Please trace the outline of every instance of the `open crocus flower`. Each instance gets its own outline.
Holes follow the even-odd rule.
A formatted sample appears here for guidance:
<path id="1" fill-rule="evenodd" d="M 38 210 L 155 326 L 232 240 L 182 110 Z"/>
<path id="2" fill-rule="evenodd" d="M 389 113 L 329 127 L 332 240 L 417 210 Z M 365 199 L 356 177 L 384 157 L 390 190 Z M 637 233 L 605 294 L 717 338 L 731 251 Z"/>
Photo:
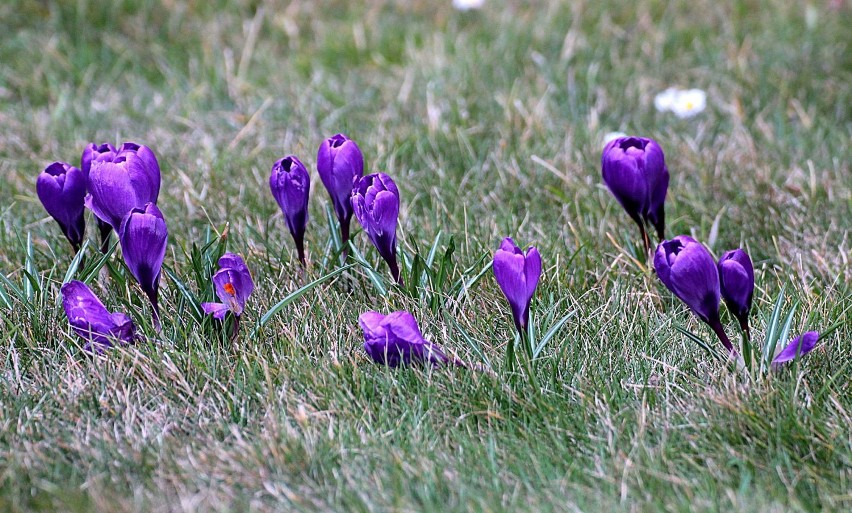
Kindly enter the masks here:
<path id="1" fill-rule="evenodd" d="M 212 315 L 216 319 L 222 320 L 229 311 L 238 319 L 242 313 L 247 300 L 254 288 L 253 280 L 249 271 L 243 260 L 238 254 L 226 253 L 218 261 L 219 269 L 212 278 L 217 296 L 222 303 L 202 303 L 202 308 L 206 314 Z"/>
<path id="2" fill-rule="evenodd" d="M 356 181 L 351 197 L 352 207 L 357 218 L 381 256 L 388 264 L 392 274 L 397 283 L 402 284 L 400 270 L 397 263 L 396 242 L 396 234 L 400 203 L 399 191 L 392 179 L 384 173 L 378 173 L 365 176 Z"/>
<path id="3" fill-rule="evenodd" d="M 410 313 L 403 311 L 394 312 L 386 316 L 376 311 L 369 311 L 360 315 L 359 323 L 363 331 L 365 341 L 364 346 L 366 352 L 375 362 L 392 367 L 403 365 L 424 363 L 439 364 L 447 363 L 449 359 L 439 346 L 424 340 L 416 321 Z"/>
<path id="4" fill-rule="evenodd" d="M 657 247 L 654 258 L 654 265 L 657 275 L 666 287 L 688 306 L 693 313 L 711 327 L 729 352 L 734 352 L 733 347 L 722 326 L 719 315 L 720 293 L 719 276 L 716 263 L 709 251 L 696 240 L 688 236 L 681 235 L 662 242 Z"/>
<path id="5" fill-rule="evenodd" d="M 283 213 L 289 230 L 296 244 L 298 257 L 302 265 L 306 264 L 304 249 L 304 236 L 308 219 L 308 206 L 310 183 L 310 176 L 304 164 L 294 155 L 290 155 L 278 160 L 272 167 L 269 183 L 271 191 Z"/>
<path id="6" fill-rule="evenodd" d="M 95 214 L 99 218 L 106 222 L 118 232 L 123 219 L 132 209 L 144 207 L 148 203 L 156 204 L 160 187 L 160 170 L 152 151 L 144 146 L 139 146 L 134 143 L 124 143 L 111 159 L 108 151 L 91 159 L 87 185 L 89 195 L 86 199 L 86 204 Z"/>
<path id="7" fill-rule="evenodd" d="M 508 301 L 512 310 L 515 325 L 520 334 L 524 335 L 528 326 L 530 304 L 540 278 L 542 266 L 541 258 L 537 248 L 533 246 L 529 247 L 525 253 L 514 243 L 513 239 L 506 237 L 503 241 L 493 257 L 493 271 L 497 282 Z"/>
<path id="8" fill-rule="evenodd" d="M 653 225 L 660 240 L 664 239 L 665 223 L 665 214 L 664 207 L 669 181 L 669 174 L 665 161 L 664 153 L 658 143 L 652 139 L 639 137 L 621 137 L 610 141 L 603 150 L 601 161 L 602 177 L 607 186 L 634 222 L 638 225 L 645 247 L 646 253 L 650 251 L 650 243 L 645 226 L 646 222 Z"/>
<path id="9" fill-rule="evenodd" d="M 317 160 L 317 169 L 322 182 L 328 191 L 333 203 L 334 209 L 340 224 L 341 236 L 345 255 L 347 252 L 350 223 L 353 211 L 351 205 L 350 198 L 355 180 L 363 175 L 364 162 L 363 155 L 356 143 L 342 134 L 337 134 L 323 142 L 318 151 Z"/>
<path id="10" fill-rule="evenodd" d="M 78 335 L 85 340 L 84 351 L 100 353 L 116 344 L 130 344 L 134 342 L 135 336 L 135 328 L 132 321 L 126 314 L 118 312 L 110 313 L 103 304 L 83 282 L 77 281 L 72 281 L 63 285 L 60 291 L 63 297 L 63 306 L 70 324 Z"/>
<path id="11" fill-rule="evenodd" d="M 750 339 L 748 320 L 752 302 L 755 283 L 752 263 L 747 253 L 742 248 L 725 252 L 718 261 L 721 294 L 732 314 L 736 317 L 745 333 Z"/>
<path id="12" fill-rule="evenodd" d="M 75 251 L 79 251 L 85 235 L 84 200 L 86 193 L 86 183 L 85 176 L 81 170 L 69 164 L 61 162 L 55 162 L 50 165 L 38 176 L 36 185 L 37 195 L 48 213 L 55 219 Z"/>
<path id="13" fill-rule="evenodd" d="M 819 338 L 819 333 L 815 331 L 810 331 L 796 337 L 773 358 L 772 363 L 772 368 L 776 369 L 785 363 L 804 356 L 815 348 Z"/>
<path id="14" fill-rule="evenodd" d="M 142 208 L 134 208 L 125 217 L 120 226 L 119 235 L 124 260 L 133 275 L 150 300 L 154 310 L 154 323 L 158 330 L 160 325 L 159 319 L 158 294 L 161 270 L 165 255 L 168 237 L 168 230 L 163 215 L 154 203 L 148 203 Z"/>

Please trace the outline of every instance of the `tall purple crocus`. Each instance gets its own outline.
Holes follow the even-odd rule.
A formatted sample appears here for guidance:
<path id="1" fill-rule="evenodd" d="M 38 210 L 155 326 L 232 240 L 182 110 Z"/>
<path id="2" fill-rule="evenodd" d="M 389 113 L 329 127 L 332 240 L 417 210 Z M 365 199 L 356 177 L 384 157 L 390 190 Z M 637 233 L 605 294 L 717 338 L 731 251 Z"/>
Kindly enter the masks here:
<path id="1" fill-rule="evenodd" d="M 254 287 L 253 281 L 250 273 L 242 258 L 238 255 L 233 253 L 226 253 L 218 260 L 219 270 L 214 274 L 212 279 L 217 296 L 222 303 L 205 303 L 201 305 L 204 312 L 222 321 L 228 312 L 233 313 L 235 320 L 233 335 L 237 332 L 239 319 L 245 307 L 247 299 L 253 291 Z"/>
<path id="2" fill-rule="evenodd" d="M 295 242 L 300 263 L 305 267 L 304 236 L 308 220 L 308 206 L 310 183 L 310 177 L 306 167 L 295 155 L 289 155 L 277 161 L 272 167 L 269 183 L 272 193 L 280 207 L 287 223 L 288 228 Z"/>
<path id="3" fill-rule="evenodd" d="M 493 258 L 493 271 L 497 282 L 511 306 L 515 325 L 519 333 L 524 337 L 528 325 L 530 304 L 540 278 L 542 267 L 541 257 L 536 247 L 530 246 L 525 253 L 514 243 L 513 239 L 506 237 L 501 243 Z"/>
<path id="4" fill-rule="evenodd" d="M 158 301 L 158 296 L 161 268 L 165 257 L 168 235 L 166 223 L 162 214 L 155 204 L 148 203 L 142 208 L 133 208 L 125 217 L 120 226 L 118 233 L 125 262 L 142 289 L 148 297 L 153 307 L 155 327 L 160 328 Z"/>
<path id="5" fill-rule="evenodd" d="M 91 143 L 85 147 L 81 156 L 81 168 L 88 182 L 92 162 L 97 161 L 103 161 L 112 162 L 117 152 L 116 148 L 111 143 L 103 143 L 99 145 Z M 95 213 L 95 218 L 101 242 L 101 252 L 106 253 L 109 248 L 109 238 L 113 227 L 106 221 L 101 219 Z"/>
<path id="6" fill-rule="evenodd" d="M 153 153 L 149 148 L 131 143 L 124 143 L 116 153 L 104 152 L 90 160 L 88 175 L 88 191 L 87 204 L 98 218 L 102 219 L 118 232 L 123 219 L 132 209 L 144 207 L 148 203 L 156 204 L 159 192 L 161 179 L 159 166 Z"/>
<path id="7" fill-rule="evenodd" d="M 63 306 L 70 324 L 78 335 L 86 341 L 84 351 L 101 353 L 115 343 L 122 344 L 132 344 L 135 339 L 135 327 L 131 319 L 126 314 L 118 312 L 110 313 L 103 304 L 83 282 L 77 281 L 72 281 L 63 285 L 60 291 L 63 297 Z"/>
<path id="8" fill-rule="evenodd" d="M 84 200 L 86 193 L 86 181 L 85 176 L 81 170 L 64 162 L 55 162 L 50 165 L 38 176 L 36 186 L 37 195 L 48 213 L 56 220 L 75 252 L 80 250 L 85 235 Z"/>
<path id="9" fill-rule="evenodd" d="M 669 181 L 669 173 L 665 163 L 664 153 L 658 143 L 652 139 L 639 137 L 622 137 L 613 140 L 604 148 L 601 161 L 603 179 L 612 193 L 628 214 L 639 227 L 646 253 L 650 252 L 650 243 L 645 224 L 649 223 L 655 227 L 659 240 L 664 239 L 665 223 L 664 205 Z"/>
<path id="10" fill-rule="evenodd" d="M 365 176 L 357 180 L 352 191 L 351 202 L 356 216 L 381 256 L 388 264 L 392 274 L 397 283 L 403 284 L 397 261 L 396 242 L 396 234 L 400 203 L 399 189 L 388 175 L 380 173 Z"/>
<path id="11" fill-rule="evenodd" d="M 719 260 L 718 267 L 721 294 L 731 312 L 737 319 L 746 335 L 750 340 L 750 333 L 748 319 L 752 303 L 754 288 L 755 284 L 753 266 L 748 254 L 742 248 L 725 252 Z"/>
<path id="12" fill-rule="evenodd" d="M 320 177 L 332 200 L 335 212 L 339 221 L 344 254 L 348 254 L 348 246 L 350 223 L 353 211 L 351 205 L 350 198 L 355 180 L 363 176 L 364 162 L 363 155 L 356 143 L 342 134 L 337 134 L 323 142 L 318 151 L 317 160 L 317 167 Z"/>
<path id="13" fill-rule="evenodd" d="M 688 236 L 681 235 L 669 240 L 665 240 L 658 245 L 654 258 L 654 265 L 657 275 L 665 286 L 690 308 L 694 314 L 711 327 L 729 352 L 734 352 L 733 347 L 722 326 L 719 315 L 720 293 L 719 275 L 716 263 L 709 251 L 696 240 Z"/>
<path id="14" fill-rule="evenodd" d="M 797 356 L 800 358 L 810 352 L 815 348 L 819 338 L 819 333 L 815 331 L 810 331 L 796 337 L 773 358 L 772 363 L 772 368 L 776 369 L 785 363 L 794 360 Z"/>
<path id="15" fill-rule="evenodd" d="M 399 311 L 386 315 L 373 311 L 369 311 L 360 315 L 359 323 L 363 331 L 365 341 L 364 346 L 366 352 L 375 362 L 392 367 L 396 367 L 413 363 L 417 364 L 421 363 L 442 364 L 446 363 L 450 360 L 440 347 L 424 339 L 421 333 L 416 320 L 409 312 Z"/>

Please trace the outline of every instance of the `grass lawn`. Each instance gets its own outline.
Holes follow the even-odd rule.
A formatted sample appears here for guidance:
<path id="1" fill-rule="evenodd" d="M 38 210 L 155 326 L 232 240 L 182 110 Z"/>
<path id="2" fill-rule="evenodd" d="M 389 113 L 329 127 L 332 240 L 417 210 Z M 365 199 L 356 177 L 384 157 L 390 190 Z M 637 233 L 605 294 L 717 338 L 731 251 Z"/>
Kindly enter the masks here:
<path id="1" fill-rule="evenodd" d="M 120 0 L 5 0 L 0 7 L 0 492 L 0 511 L 631 511 L 840 511 L 852 508 L 852 224 L 850 7 L 846 1 L 688 1 L 488 0 L 481 11 L 455 12 L 447 0 Z M 837 326 L 802 363 L 752 379 L 709 356 L 679 328 L 719 346 L 712 333 L 667 290 L 645 264 L 636 228 L 602 183 L 599 164 L 604 135 L 614 130 L 652 137 L 662 145 L 670 172 L 667 235 L 692 234 L 715 253 L 745 247 L 755 263 L 756 283 L 752 331 L 763 340 L 780 293 L 783 315 L 793 311 L 791 334 Z M 35 176 L 54 159 L 78 164 L 85 143 L 129 140 L 149 145 L 163 167 L 160 202 L 170 233 L 161 293 L 163 332 L 154 332 L 149 304 L 122 262 L 120 248 L 101 262 L 90 212 L 85 261 L 72 267 L 73 252 L 35 195 Z M 292 293 L 339 268 L 327 196 L 315 169 L 318 144 L 339 131 L 358 141 L 369 171 L 393 176 L 402 196 L 399 242 L 409 264 L 435 250 L 430 273 L 412 287 L 393 287 L 387 267 L 353 219 L 354 243 L 362 262 L 301 293 Z M 545 268 L 532 306 L 541 331 L 570 314 L 533 364 L 533 375 L 508 368 L 504 355 L 515 334 L 510 312 L 488 266 L 501 238 L 539 247 Z M 447 367 L 387 369 L 368 360 L 357 318 L 364 311 L 412 311 L 426 337 L 460 359 L 494 372 Z M 59 285 L 71 277 L 87 280 L 109 309 L 128 313 L 152 341 L 87 358 L 62 309 Z M 288 152 L 299 156 L 312 173 L 307 271 L 300 272 L 294 246 L 268 185 L 270 166 Z M 244 255 L 257 283 L 236 340 L 197 310 L 197 301 L 212 301 L 216 252 L 226 249 Z M 654 110 L 653 96 L 670 86 L 707 90 L 707 110 L 688 120 Z M 261 318 L 286 296 L 292 299 L 261 326 Z M 736 322 L 723 307 L 723 321 L 734 339 Z"/>

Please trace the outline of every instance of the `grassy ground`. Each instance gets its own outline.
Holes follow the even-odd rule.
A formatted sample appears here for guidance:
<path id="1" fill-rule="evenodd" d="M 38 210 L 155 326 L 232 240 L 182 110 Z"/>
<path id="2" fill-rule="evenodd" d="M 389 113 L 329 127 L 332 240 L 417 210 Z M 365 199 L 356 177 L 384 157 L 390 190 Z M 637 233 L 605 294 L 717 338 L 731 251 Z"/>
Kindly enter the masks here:
<path id="1" fill-rule="evenodd" d="M 815 1 L 808 29 L 805 2 L 765 1 L 618 2 L 490 1 L 482 12 L 454 13 L 446 1 L 12 1 L 0 5 L 0 268 L 7 280 L 0 296 L 0 511 L 838 511 L 852 506 L 852 358 L 850 318 L 852 188 L 848 14 Z M 163 283 L 164 329 L 157 342 L 86 359 L 55 298 L 73 255 L 34 195 L 35 175 L 52 160 L 76 161 L 87 141 L 141 141 L 155 149 L 164 170 L 160 203 L 172 234 Z M 675 327 L 712 337 L 636 258 L 636 231 L 600 181 L 599 161 L 603 134 L 614 129 L 654 137 L 665 149 L 672 176 L 668 205 L 670 234 L 694 234 L 718 253 L 742 244 L 758 267 L 753 331 L 762 338 L 773 303 L 785 286 L 796 332 L 843 323 L 800 367 L 751 381 L 710 360 Z M 404 197 L 400 222 L 402 250 L 425 255 L 439 233 L 439 258 L 454 237 L 447 284 L 381 293 L 360 265 L 296 298 L 253 335 L 260 317 L 286 295 L 335 268 L 323 189 L 315 171 L 308 236 L 309 270 L 300 277 L 291 239 L 266 184 L 271 163 L 291 152 L 313 167 L 319 142 L 341 130 L 359 142 L 369 170 L 393 175 Z M 575 311 L 537 362 L 538 387 L 510 376 L 502 358 L 512 333 L 510 314 L 489 271 L 474 282 L 503 235 L 540 247 L 546 267 L 534 305 L 542 324 Z M 455 369 L 387 370 L 366 360 L 356 319 L 362 311 L 412 310 L 427 337 L 466 361 L 491 361 L 496 375 Z M 227 248 L 245 255 L 257 283 L 238 341 L 230 344 L 211 321 L 199 318 L 190 298 L 210 300 L 211 250 L 200 250 L 228 225 Z M 116 254 L 98 274 L 94 248 L 79 271 L 111 309 L 127 311 L 152 336 L 147 305 Z M 652 96 L 670 85 L 707 89 L 710 107 L 694 120 L 654 112 Z M 354 242 L 384 280 L 388 272 L 362 233 Z"/>

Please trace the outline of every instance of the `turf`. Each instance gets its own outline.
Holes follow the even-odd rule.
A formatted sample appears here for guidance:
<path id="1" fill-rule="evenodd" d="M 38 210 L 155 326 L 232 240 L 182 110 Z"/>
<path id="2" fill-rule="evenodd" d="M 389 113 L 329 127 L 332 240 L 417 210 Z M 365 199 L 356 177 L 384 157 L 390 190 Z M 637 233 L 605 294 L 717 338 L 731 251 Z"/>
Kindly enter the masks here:
<path id="1" fill-rule="evenodd" d="M 848 7 L 841 2 L 732 1 L 490 1 L 480 12 L 454 12 L 447 1 L 7 1 L 0 5 L 0 347 L 0 511 L 839 511 L 852 507 L 852 329 L 850 322 L 852 195 Z M 602 135 L 615 129 L 656 138 L 664 148 L 672 177 L 668 200 L 669 234 L 693 234 L 715 253 L 743 245 L 756 263 L 754 333 L 763 338 L 782 288 L 784 314 L 795 308 L 792 331 L 835 329 L 803 363 L 765 377 L 748 377 L 710 358 L 679 327 L 712 342 L 712 334 L 664 289 L 644 263 L 635 228 L 600 181 Z M 100 261 L 91 216 L 86 260 L 72 267 L 73 254 L 35 196 L 35 176 L 54 159 L 76 162 L 87 141 L 139 141 L 155 149 L 164 171 L 160 202 L 171 232 L 162 292 L 163 332 L 153 332 L 148 304 L 121 261 L 119 249 Z M 313 170 L 318 143 L 341 130 L 359 142 L 369 170 L 391 174 L 401 189 L 400 250 L 408 255 L 410 288 L 397 288 L 363 232 L 352 241 L 364 260 L 308 289 L 300 288 L 339 269 L 326 194 L 314 170 L 307 244 L 309 268 L 302 274 L 283 218 L 267 188 L 273 161 L 294 152 Z M 540 331 L 568 316 L 533 365 L 533 375 L 507 367 L 504 356 L 513 331 L 510 313 L 487 265 L 504 235 L 540 248 L 545 270 L 533 306 Z M 369 310 L 411 310 L 428 338 L 472 365 L 494 369 L 384 369 L 366 359 L 356 317 Z M 110 309 L 129 312 L 150 341 L 97 358 L 85 357 L 56 298 L 63 279 L 86 279 Z M 236 341 L 197 311 L 197 302 L 211 299 L 215 255 L 226 248 L 244 255 L 257 283 Z M 687 121 L 653 110 L 653 95 L 671 85 L 708 90 L 708 110 Z M 413 276 L 434 245 L 434 259 L 420 281 Z M 264 315 L 285 297 L 290 299 L 261 325 Z M 736 322 L 723 314 L 732 336 Z"/>

